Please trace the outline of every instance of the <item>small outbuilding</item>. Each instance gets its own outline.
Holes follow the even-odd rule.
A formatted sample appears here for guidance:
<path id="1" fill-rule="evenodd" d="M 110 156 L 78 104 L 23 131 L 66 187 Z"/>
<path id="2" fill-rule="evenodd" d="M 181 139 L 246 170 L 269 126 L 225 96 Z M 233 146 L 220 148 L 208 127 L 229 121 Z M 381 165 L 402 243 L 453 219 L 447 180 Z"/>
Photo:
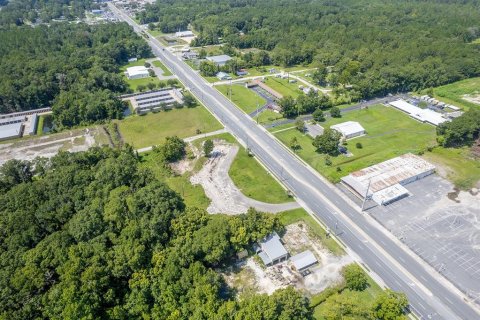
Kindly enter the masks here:
<path id="1" fill-rule="evenodd" d="M 245 69 L 240 69 L 236 72 L 237 76 L 243 76 L 248 75 L 248 71 Z"/>
<path id="2" fill-rule="evenodd" d="M 192 31 L 188 30 L 184 31 L 180 31 L 175 33 L 175 37 L 179 38 L 188 37 L 194 37 L 194 33 Z"/>
<path id="3" fill-rule="evenodd" d="M 330 128 L 340 133 L 344 139 L 350 139 L 356 137 L 361 136 L 365 134 L 365 130 L 358 122 L 352 121 L 348 121 L 346 122 L 341 123 L 331 126 Z"/>
<path id="4" fill-rule="evenodd" d="M 274 232 L 268 236 L 261 241 L 260 244 L 261 251 L 258 254 L 261 259 L 266 266 L 271 266 L 280 262 L 286 261 L 288 258 L 288 253 L 283 245 L 280 240 L 280 238 L 276 232 Z"/>
<path id="5" fill-rule="evenodd" d="M 230 80 L 233 78 L 230 75 L 224 72 L 220 72 L 216 74 L 216 77 L 220 80 Z"/>
<path id="6" fill-rule="evenodd" d="M 292 262 L 295 269 L 297 271 L 300 273 L 303 273 L 307 271 L 311 266 L 315 265 L 319 262 L 318 261 L 314 254 L 309 250 L 303 252 L 291 257 L 290 260 Z"/>
<path id="7" fill-rule="evenodd" d="M 226 63 L 232 59 L 230 56 L 226 55 L 216 55 L 218 56 L 214 56 L 206 57 L 207 60 L 213 63 L 218 66 L 222 66 L 226 65 Z"/>
<path id="8" fill-rule="evenodd" d="M 131 67 L 127 68 L 126 73 L 128 79 L 137 79 L 146 78 L 150 76 L 149 71 L 146 67 L 142 66 L 133 66 L 135 67 Z"/>

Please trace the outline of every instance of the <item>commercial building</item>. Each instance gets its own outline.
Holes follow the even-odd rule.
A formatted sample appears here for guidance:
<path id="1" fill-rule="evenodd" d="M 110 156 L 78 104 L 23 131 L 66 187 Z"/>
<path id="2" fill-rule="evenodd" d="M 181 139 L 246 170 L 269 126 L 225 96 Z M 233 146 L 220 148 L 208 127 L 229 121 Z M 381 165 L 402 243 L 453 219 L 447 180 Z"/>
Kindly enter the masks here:
<path id="1" fill-rule="evenodd" d="M 133 108 L 137 114 L 144 114 L 151 111 L 159 111 L 167 109 L 171 109 L 175 103 L 183 104 L 183 96 L 181 92 L 177 89 L 173 88 L 168 88 L 134 95 L 127 98 L 131 101 L 131 103 Z"/>
<path id="2" fill-rule="evenodd" d="M 232 59 L 230 56 L 226 55 L 216 55 L 218 56 L 214 56 L 206 57 L 207 60 L 213 63 L 218 66 L 222 66 L 226 65 L 226 63 Z"/>
<path id="3" fill-rule="evenodd" d="M 274 232 L 268 236 L 261 241 L 260 244 L 261 251 L 258 254 L 261 259 L 266 266 L 270 266 L 286 260 L 288 259 L 288 253 L 283 245 L 280 240 L 280 238 L 276 232 Z"/>
<path id="4" fill-rule="evenodd" d="M 185 30 L 187 31 L 180 31 L 175 33 L 175 36 L 179 38 L 188 37 L 193 37 L 195 36 L 193 32 L 189 30 Z"/>
<path id="5" fill-rule="evenodd" d="M 307 273 L 309 268 L 318 263 L 318 261 L 314 254 L 309 250 L 303 252 L 291 257 L 290 260 L 297 271 L 302 274 Z"/>
<path id="6" fill-rule="evenodd" d="M 333 124 L 330 128 L 340 133 L 344 139 L 349 139 L 360 136 L 365 135 L 365 129 L 357 122 L 352 121 L 348 121 L 346 122 L 341 123 L 334 125 Z"/>
<path id="7" fill-rule="evenodd" d="M 135 67 L 131 67 L 127 68 L 126 73 L 128 79 L 137 79 L 146 78 L 150 76 L 149 71 L 146 67 L 142 66 L 133 66 Z"/>
<path id="8" fill-rule="evenodd" d="M 341 178 L 342 183 L 359 197 L 363 198 L 366 196 L 382 206 L 409 195 L 408 191 L 404 186 L 414 181 L 418 180 L 435 172 L 435 166 L 424 160 L 418 156 L 409 153 L 352 173 L 345 177 Z"/>
<path id="9" fill-rule="evenodd" d="M 25 116 L 18 116 L 16 117 L 9 117 L 1 119 L 0 120 L 0 140 L 4 140 L 16 138 L 20 138 L 22 136 L 23 130 L 23 121 L 25 121 Z"/>
<path id="10" fill-rule="evenodd" d="M 392 106 L 406 113 L 411 117 L 415 119 L 424 123 L 428 123 L 437 126 L 442 123 L 449 120 L 445 118 L 441 114 L 429 109 L 423 109 L 415 106 L 401 99 L 388 103 Z M 429 99 L 426 101 L 430 102 Z"/>

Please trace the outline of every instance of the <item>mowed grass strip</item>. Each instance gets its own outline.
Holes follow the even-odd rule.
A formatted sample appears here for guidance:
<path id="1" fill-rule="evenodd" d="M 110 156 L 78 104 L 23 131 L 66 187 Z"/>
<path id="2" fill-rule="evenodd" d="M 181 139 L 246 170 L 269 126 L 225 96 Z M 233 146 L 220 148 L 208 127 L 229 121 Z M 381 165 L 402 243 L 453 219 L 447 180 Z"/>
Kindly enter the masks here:
<path id="1" fill-rule="evenodd" d="M 221 129 L 222 125 L 202 106 L 198 106 L 194 108 L 189 108 L 175 109 L 167 111 L 162 111 L 158 113 L 150 113 L 142 116 L 134 115 L 118 122 L 120 132 L 125 142 L 131 145 L 135 148 L 141 148 L 159 144 L 164 142 L 165 137 L 175 135 L 181 138 L 193 136 L 197 134 L 197 129 L 204 133 Z"/>
<path id="2" fill-rule="evenodd" d="M 233 102 L 241 109 L 246 113 L 250 113 L 254 111 L 259 107 L 263 106 L 266 102 L 266 100 L 258 95 L 254 92 L 246 87 L 242 84 L 234 84 L 230 85 L 223 85 L 215 86 L 220 92 L 228 98 L 230 98 L 230 86 L 232 91 L 231 97 Z"/>
<path id="3" fill-rule="evenodd" d="M 284 96 L 291 96 L 294 98 L 298 97 L 302 92 L 297 86 L 302 85 L 297 82 L 295 83 L 289 83 L 289 80 L 287 79 L 278 78 L 274 77 L 266 77 L 264 83 L 268 86 Z"/>
<path id="4" fill-rule="evenodd" d="M 352 172 L 403 154 L 408 152 L 417 153 L 436 144 L 436 132 L 435 127 L 417 122 L 405 114 L 395 109 L 381 105 L 377 105 L 364 109 L 350 112 L 338 119 L 331 118 L 326 122 L 320 124 L 326 128 L 334 124 L 349 121 L 358 121 L 367 131 L 368 135 L 350 140 L 347 145 L 348 150 L 354 154 L 351 158 L 341 155 L 330 158 L 332 165 L 328 166 L 325 162 L 326 156 L 315 151 L 311 138 L 294 129 L 274 133 L 287 147 L 294 136 L 302 148 L 298 152 L 299 156 L 332 182 L 338 182 L 340 178 Z M 362 144 L 362 149 L 356 147 L 357 142 Z"/>
<path id="5" fill-rule="evenodd" d="M 229 170 L 229 174 L 234 183 L 241 191 L 246 196 L 256 200 L 268 203 L 281 203 L 290 202 L 294 200 L 288 196 L 287 192 L 271 174 L 253 157 L 248 155 L 246 150 L 241 146 L 240 149 L 236 157 Z"/>
<path id="6" fill-rule="evenodd" d="M 171 76 L 172 74 L 168 68 L 160 61 L 159 60 L 155 60 L 151 63 L 156 67 L 157 67 L 161 68 L 163 72 L 163 76 Z"/>

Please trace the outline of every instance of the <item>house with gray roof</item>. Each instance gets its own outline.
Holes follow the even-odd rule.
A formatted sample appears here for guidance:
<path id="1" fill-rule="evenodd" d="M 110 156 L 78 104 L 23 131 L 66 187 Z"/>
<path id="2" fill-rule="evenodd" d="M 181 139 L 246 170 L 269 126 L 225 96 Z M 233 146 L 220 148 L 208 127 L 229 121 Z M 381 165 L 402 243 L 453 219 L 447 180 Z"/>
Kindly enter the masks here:
<path id="1" fill-rule="evenodd" d="M 268 236 L 261 241 L 260 244 L 261 251 L 258 254 L 261 259 L 266 266 L 271 266 L 280 262 L 286 261 L 288 258 L 288 253 L 283 245 L 280 240 L 280 238 L 276 232 L 274 232 Z"/>

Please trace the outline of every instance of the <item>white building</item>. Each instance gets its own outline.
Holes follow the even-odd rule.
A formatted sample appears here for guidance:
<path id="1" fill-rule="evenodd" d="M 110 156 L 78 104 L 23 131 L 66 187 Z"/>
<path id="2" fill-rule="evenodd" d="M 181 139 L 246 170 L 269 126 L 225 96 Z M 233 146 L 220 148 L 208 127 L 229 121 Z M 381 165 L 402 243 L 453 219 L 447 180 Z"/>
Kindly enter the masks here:
<path id="1" fill-rule="evenodd" d="M 345 177 L 341 178 L 342 183 L 361 198 L 363 198 L 367 195 L 380 205 L 385 205 L 408 195 L 408 190 L 402 186 L 427 176 L 435 172 L 435 166 L 424 160 L 418 156 L 408 153 L 352 173 Z"/>
<path id="2" fill-rule="evenodd" d="M 363 135 L 365 135 L 365 129 L 357 122 L 352 121 L 349 121 L 341 123 L 331 126 L 330 128 L 340 133 L 344 139 L 349 139 Z"/>
<path id="3" fill-rule="evenodd" d="M 258 254 L 266 266 L 270 266 L 283 261 L 286 261 L 288 257 L 288 253 L 283 245 L 280 240 L 280 238 L 276 232 L 274 232 L 260 242 L 261 252 Z"/>
<path id="4" fill-rule="evenodd" d="M 216 74 L 216 77 L 220 80 L 230 80 L 233 78 L 230 75 L 224 72 L 220 72 Z"/>
<path id="5" fill-rule="evenodd" d="M 180 31 L 175 33 L 175 36 L 179 38 L 188 37 L 194 37 L 194 33 L 192 31 L 188 30 L 184 31 Z"/>
<path id="6" fill-rule="evenodd" d="M 448 120 L 441 115 L 441 114 L 429 109 L 423 109 L 415 106 L 401 99 L 388 103 L 392 106 L 406 113 L 411 117 L 417 120 L 425 123 L 429 123 L 435 126 L 437 126 L 442 123 Z"/>
<path id="7" fill-rule="evenodd" d="M 146 67 L 142 66 L 133 66 L 135 67 L 131 67 L 127 68 L 126 73 L 128 79 L 137 79 L 146 78 L 150 76 L 149 71 Z"/>
<path id="8" fill-rule="evenodd" d="M 206 57 L 207 60 L 213 63 L 218 66 L 223 66 L 229 61 L 232 59 L 230 56 L 226 55 L 216 55 L 218 56 L 214 56 Z"/>

